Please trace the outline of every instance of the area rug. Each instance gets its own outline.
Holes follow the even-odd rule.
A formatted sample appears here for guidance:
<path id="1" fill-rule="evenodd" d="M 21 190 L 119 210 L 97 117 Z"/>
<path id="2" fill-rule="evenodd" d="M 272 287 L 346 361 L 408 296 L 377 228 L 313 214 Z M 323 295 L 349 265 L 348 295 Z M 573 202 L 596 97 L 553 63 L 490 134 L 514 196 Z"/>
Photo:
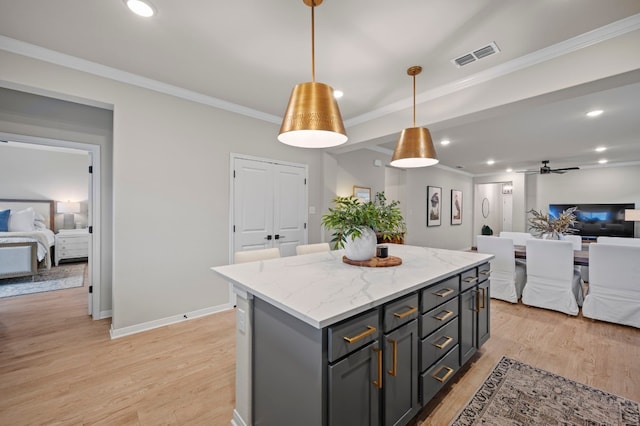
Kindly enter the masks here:
<path id="1" fill-rule="evenodd" d="M 83 286 L 87 264 L 85 263 L 76 263 L 72 264 L 62 264 L 58 266 L 53 266 L 49 269 L 42 270 L 34 277 L 33 282 L 30 276 L 14 278 L 0 279 L 0 298 L 52 291 Z"/>
<path id="2" fill-rule="evenodd" d="M 565 426 L 580 425 L 620 425 L 628 426 L 640 424 L 639 404 L 635 402 L 568 379 L 509 358 L 503 357 L 480 388 L 450 426 L 483 425 L 499 426 L 504 425 L 561 425 Z"/>

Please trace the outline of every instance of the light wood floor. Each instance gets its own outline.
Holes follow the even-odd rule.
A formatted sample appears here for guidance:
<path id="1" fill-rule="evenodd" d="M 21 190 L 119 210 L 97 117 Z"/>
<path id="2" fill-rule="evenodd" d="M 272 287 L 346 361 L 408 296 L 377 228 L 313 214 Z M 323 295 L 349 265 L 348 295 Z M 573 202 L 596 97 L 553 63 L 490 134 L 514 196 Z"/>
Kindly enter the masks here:
<path id="1" fill-rule="evenodd" d="M 226 312 L 114 340 L 109 339 L 110 320 L 92 321 L 86 314 L 86 294 L 83 288 L 0 300 L 0 424 L 5 425 L 229 425 L 234 404 L 234 338 L 235 312 Z M 640 401 L 640 330 L 573 317 L 558 313 L 492 300 L 492 336 L 470 365 L 422 411 L 416 425 L 446 425 L 473 394 L 500 358 L 504 355 L 636 401 Z"/>

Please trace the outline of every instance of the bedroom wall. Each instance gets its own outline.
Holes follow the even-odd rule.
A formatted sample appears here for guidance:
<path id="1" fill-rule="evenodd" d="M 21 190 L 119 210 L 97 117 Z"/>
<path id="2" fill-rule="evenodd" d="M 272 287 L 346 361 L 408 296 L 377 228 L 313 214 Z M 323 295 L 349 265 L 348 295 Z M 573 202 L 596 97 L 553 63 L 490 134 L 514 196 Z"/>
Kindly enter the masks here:
<path id="1" fill-rule="evenodd" d="M 0 198 L 31 199 L 47 199 L 59 201 L 78 201 L 83 203 L 83 213 L 75 215 L 76 224 L 87 223 L 86 206 L 88 195 L 88 182 L 87 167 L 88 157 L 86 152 L 71 153 L 37 149 L 27 149 L 0 143 Z M 56 230 L 61 224 L 62 214 L 56 214 Z"/>
<path id="2" fill-rule="evenodd" d="M 319 214 L 322 210 L 323 178 L 322 152 L 292 148 L 276 141 L 279 124 L 265 122 L 211 107 L 5 52 L 0 52 L 0 81 L 57 94 L 61 97 L 77 97 L 113 106 L 113 308 L 112 335 L 123 335 L 179 320 L 185 315 L 192 316 L 228 308 L 229 290 L 227 283 L 215 276 L 210 267 L 228 263 L 229 157 L 231 152 L 300 163 L 309 164 L 309 206 L 316 206 L 318 214 L 309 216 L 309 241 L 320 240 Z"/>

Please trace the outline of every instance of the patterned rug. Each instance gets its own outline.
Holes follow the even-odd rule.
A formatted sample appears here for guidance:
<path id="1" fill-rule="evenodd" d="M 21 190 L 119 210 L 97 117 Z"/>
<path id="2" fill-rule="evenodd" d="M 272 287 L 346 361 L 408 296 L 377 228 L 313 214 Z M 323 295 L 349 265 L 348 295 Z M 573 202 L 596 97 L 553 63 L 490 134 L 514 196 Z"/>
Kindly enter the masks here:
<path id="1" fill-rule="evenodd" d="M 0 298 L 10 297 L 14 296 L 52 291 L 83 286 L 84 284 L 87 263 L 70 263 L 57 266 L 53 266 L 49 269 L 42 270 L 34 277 L 33 282 L 30 276 L 14 278 L 0 279 Z"/>
<path id="2" fill-rule="evenodd" d="M 638 403 L 562 377 L 506 357 L 503 357 L 467 405 L 450 426 L 483 425 L 499 426 L 504 425 L 561 425 L 566 426 L 581 425 L 620 425 L 628 426 L 640 424 L 640 415 Z"/>

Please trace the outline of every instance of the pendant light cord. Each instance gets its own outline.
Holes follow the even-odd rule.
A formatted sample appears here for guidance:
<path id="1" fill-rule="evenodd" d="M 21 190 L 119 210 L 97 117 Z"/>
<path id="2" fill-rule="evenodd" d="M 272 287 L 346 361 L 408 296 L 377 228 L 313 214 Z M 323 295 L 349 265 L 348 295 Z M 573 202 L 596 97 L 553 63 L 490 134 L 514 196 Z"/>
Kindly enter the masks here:
<path id="1" fill-rule="evenodd" d="M 417 76 L 413 75 L 413 127 L 416 127 L 416 77 Z"/>
<path id="2" fill-rule="evenodd" d="M 311 41 L 312 47 L 311 45 L 312 61 L 312 82 L 315 82 L 315 38 L 314 34 L 315 34 L 314 14 L 315 6 L 315 2 L 312 3 L 311 10 Z"/>

